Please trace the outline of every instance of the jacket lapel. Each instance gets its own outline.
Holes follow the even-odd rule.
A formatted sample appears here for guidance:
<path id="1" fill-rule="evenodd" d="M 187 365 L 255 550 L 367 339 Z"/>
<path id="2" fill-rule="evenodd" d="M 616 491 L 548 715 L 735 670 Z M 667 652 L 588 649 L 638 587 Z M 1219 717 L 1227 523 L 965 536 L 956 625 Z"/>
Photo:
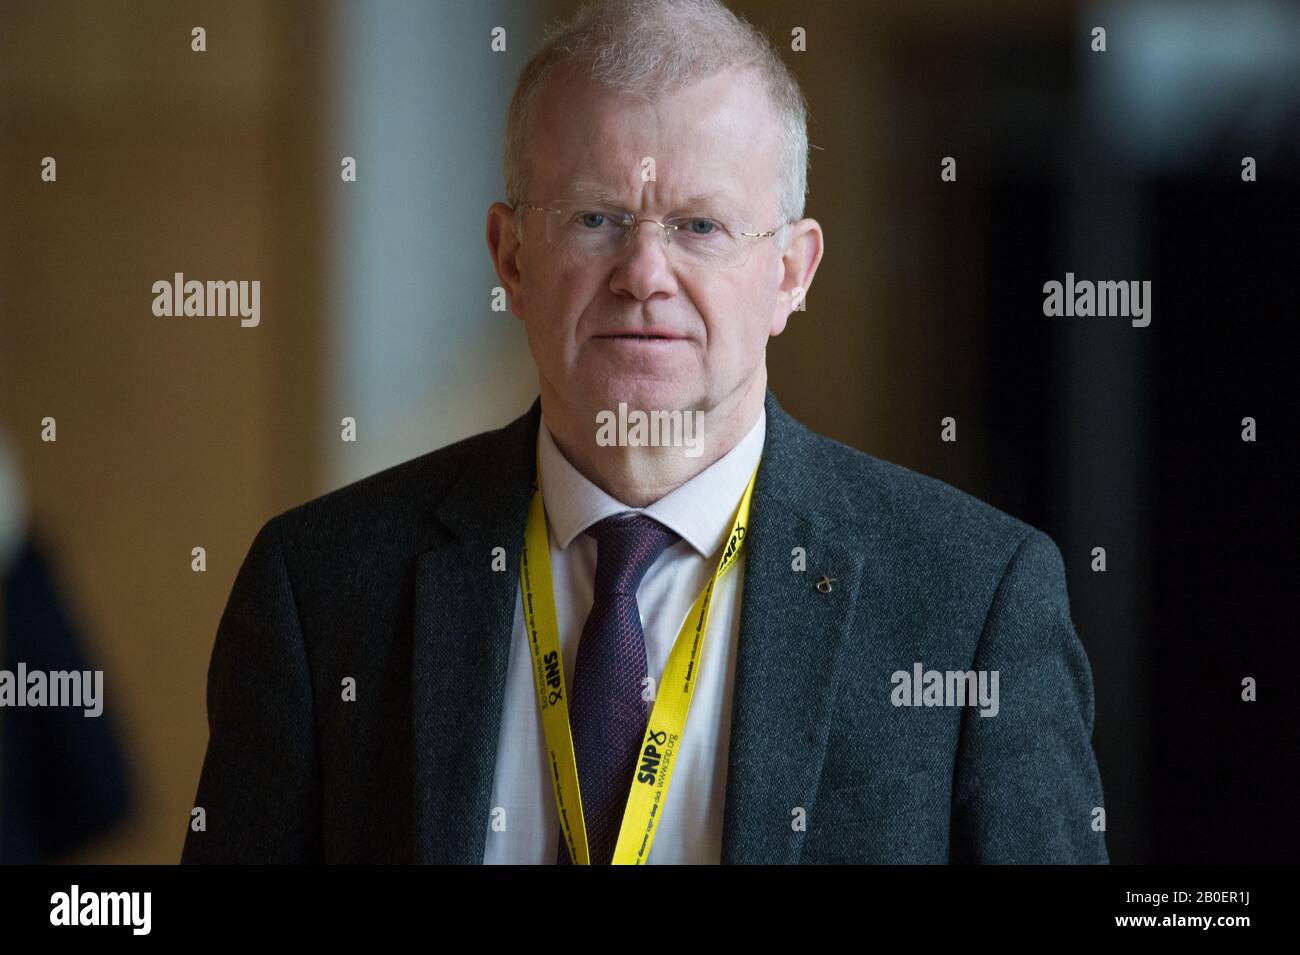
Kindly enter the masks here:
<path id="1" fill-rule="evenodd" d="M 529 411 L 502 430 L 472 440 L 460 477 L 437 508 L 437 519 L 446 530 L 443 540 L 418 555 L 416 566 L 412 684 L 414 845 L 417 863 L 481 863 L 490 819 L 490 801 L 509 656 L 519 569 L 530 491 L 535 475 L 535 443 L 540 414 L 540 398 Z M 493 549 L 504 548 L 504 571 L 492 571 Z"/>
<path id="2" fill-rule="evenodd" d="M 847 630 L 858 595 L 863 563 L 858 542 L 838 536 L 834 525 L 848 503 L 829 469 L 821 469 L 811 433 L 785 413 L 769 391 L 766 398 L 767 432 L 754 493 L 744 569 L 739 645 L 734 680 L 722 848 L 722 863 L 797 863 L 804 833 L 793 828 L 797 808 L 811 814 L 820 777 Z M 794 548 L 805 549 L 806 572 L 793 570 Z M 820 593 L 815 585 L 824 573 L 834 578 L 829 593 Z"/>

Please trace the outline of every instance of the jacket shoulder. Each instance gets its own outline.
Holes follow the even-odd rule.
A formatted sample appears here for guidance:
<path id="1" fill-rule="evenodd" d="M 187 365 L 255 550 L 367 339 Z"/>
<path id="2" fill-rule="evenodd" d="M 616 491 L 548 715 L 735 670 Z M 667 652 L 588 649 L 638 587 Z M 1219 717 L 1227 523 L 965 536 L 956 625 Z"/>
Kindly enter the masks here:
<path id="1" fill-rule="evenodd" d="M 274 516 L 266 525 L 278 524 L 282 536 L 297 544 L 334 542 L 351 546 L 378 540 L 396 545 L 416 539 L 426 530 L 437 505 L 456 482 L 468 462 L 490 451 L 498 431 L 489 431 L 470 436 L 446 446 L 394 465 L 294 506 Z"/>
<path id="2" fill-rule="evenodd" d="M 1025 539 L 1039 533 L 1036 528 L 965 491 L 936 478 L 861 451 L 820 434 L 809 432 L 825 479 L 836 482 L 845 491 L 842 507 L 845 522 L 904 546 L 941 543 L 952 549 L 1009 556 Z"/>

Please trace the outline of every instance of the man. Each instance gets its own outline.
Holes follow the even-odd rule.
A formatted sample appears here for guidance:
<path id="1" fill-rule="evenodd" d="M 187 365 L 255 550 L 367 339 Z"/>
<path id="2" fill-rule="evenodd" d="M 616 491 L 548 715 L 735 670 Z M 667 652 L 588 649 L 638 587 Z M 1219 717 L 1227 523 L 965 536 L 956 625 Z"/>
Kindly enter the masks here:
<path id="1" fill-rule="evenodd" d="M 80 624 L 63 591 L 46 541 L 30 517 L 19 461 L 7 435 L 0 428 L 0 865 L 56 862 L 124 823 L 134 807 L 131 781 L 114 715 L 99 694 L 100 713 L 87 719 L 95 705 L 82 706 L 30 705 L 31 675 L 49 673 L 49 687 L 53 692 L 56 674 L 78 675 L 89 670 Z"/>
<path id="2" fill-rule="evenodd" d="M 1105 862 L 1102 792 L 1090 742 L 1094 707 L 1088 662 L 1071 625 L 1061 556 L 1048 536 L 950 487 L 818 436 L 791 419 L 766 387 L 765 349 L 810 286 L 824 250 L 820 225 L 802 216 L 807 166 L 806 111 L 798 86 L 767 41 L 717 2 L 598 3 L 552 37 L 524 70 L 509 113 L 506 158 L 510 202 L 488 210 L 487 244 L 538 367 L 540 397 L 523 417 L 295 508 L 264 525 L 241 568 L 218 632 L 209 675 L 210 739 L 183 861 L 654 862 Z"/>

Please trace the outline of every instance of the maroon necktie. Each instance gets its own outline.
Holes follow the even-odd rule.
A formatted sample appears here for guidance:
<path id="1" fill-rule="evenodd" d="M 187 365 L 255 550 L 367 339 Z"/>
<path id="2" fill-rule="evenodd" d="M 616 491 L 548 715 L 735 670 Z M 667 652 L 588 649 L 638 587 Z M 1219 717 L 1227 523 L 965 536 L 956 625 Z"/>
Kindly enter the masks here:
<path id="1" fill-rule="evenodd" d="M 570 691 L 569 714 L 591 864 L 611 864 L 637 756 L 653 703 L 643 699 L 643 686 L 648 673 L 645 639 L 635 594 L 646 572 L 667 547 L 679 539 L 679 535 L 647 515 L 625 513 L 600 520 L 585 531 L 598 542 L 593 605 L 584 627 L 577 650 L 573 684 Z M 568 849 L 561 832 L 557 864 L 570 864 Z"/>

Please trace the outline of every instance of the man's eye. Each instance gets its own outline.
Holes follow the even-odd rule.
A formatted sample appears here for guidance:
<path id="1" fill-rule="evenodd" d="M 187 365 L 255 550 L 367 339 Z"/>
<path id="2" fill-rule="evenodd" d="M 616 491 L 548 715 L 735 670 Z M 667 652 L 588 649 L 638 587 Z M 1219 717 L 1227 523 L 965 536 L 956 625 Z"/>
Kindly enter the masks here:
<path id="1" fill-rule="evenodd" d="M 679 224 L 679 229 L 690 235 L 704 237 L 715 235 L 721 231 L 719 224 L 709 219 L 699 218 L 685 220 Z"/>
<path id="2" fill-rule="evenodd" d="M 613 223 L 613 219 L 608 215 L 600 212 L 589 211 L 579 213 L 574 217 L 574 221 L 585 229 L 593 231 L 602 227 Z"/>

